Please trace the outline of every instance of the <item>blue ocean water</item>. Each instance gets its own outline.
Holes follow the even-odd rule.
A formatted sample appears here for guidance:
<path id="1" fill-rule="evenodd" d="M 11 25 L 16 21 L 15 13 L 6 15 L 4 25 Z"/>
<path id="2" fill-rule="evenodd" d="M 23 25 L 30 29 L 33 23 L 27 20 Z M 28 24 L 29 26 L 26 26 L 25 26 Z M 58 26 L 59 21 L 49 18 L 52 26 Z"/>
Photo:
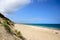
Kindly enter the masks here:
<path id="1" fill-rule="evenodd" d="M 25 25 L 29 25 L 41 27 L 42 26 L 43 27 L 52 28 L 59 29 L 60 31 L 60 24 L 27 24 Z"/>

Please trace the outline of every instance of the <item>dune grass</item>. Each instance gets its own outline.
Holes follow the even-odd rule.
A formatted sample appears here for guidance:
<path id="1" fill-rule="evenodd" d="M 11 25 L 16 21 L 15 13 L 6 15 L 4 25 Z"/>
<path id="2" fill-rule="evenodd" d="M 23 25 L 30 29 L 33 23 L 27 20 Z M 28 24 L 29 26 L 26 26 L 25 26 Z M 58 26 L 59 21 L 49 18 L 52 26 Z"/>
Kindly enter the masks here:
<path id="1" fill-rule="evenodd" d="M 23 40 L 27 40 L 22 36 L 22 33 L 21 32 L 16 30 L 14 31 L 9 27 L 10 26 L 5 23 L 3 23 L 3 25 L 8 33 L 9 33 L 16 36 L 21 39 Z"/>
<path id="2" fill-rule="evenodd" d="M 3 25 L 5 28 L 7 32 L 12 34 L 11 28 L 5 23 L 3 23 Z"/>

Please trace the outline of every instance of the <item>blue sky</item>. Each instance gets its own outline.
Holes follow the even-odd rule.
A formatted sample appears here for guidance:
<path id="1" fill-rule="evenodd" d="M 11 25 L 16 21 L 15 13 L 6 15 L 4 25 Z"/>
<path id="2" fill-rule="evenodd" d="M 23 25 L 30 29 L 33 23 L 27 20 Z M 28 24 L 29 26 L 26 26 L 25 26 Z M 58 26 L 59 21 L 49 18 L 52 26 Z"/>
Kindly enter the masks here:
<path id="1" fill-rule="evenodd" d="M 40 23 L 47 24 L 60 24 L 60 0 L 32 0 L 30 4 L 26 5 L 22 8 L 21 8 L 18 10 L 14 12 L 12 12 L 6 16 L 9 18 L 13 21 L 17 23 L 37 23 L 42 24 Z"/>

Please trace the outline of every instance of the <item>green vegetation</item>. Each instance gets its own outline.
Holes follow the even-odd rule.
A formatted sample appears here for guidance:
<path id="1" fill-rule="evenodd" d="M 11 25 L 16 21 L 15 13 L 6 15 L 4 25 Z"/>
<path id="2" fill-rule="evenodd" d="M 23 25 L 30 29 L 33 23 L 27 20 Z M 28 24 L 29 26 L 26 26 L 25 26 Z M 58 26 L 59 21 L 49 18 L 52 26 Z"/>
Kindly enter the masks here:
<path id="1" fill-rule="evenodd" d="M 12 33 L 11 30 L 11 28 L 5 23 L 3 23 L 3 25 L 8 33 Z"/>
<path id="2" fill-rule="evenodd" d="M 21 32 L 16 30 L 12 27 L 14 27 L 14 22 L 13 22 L 9 19 L 5 17 L 5 16 L 0 13 L 0 19 L 3 19 L 1 20 L 0 20 L 0 24 L 2 24 L 8 33 L 9 33 L 16 36 L 17 37 L 23 40 L 25 40 L 25 38 L 23 37 Z"/>
<path id="3" fill-rule="evenodd" d="M 8 25 L 13 26 L 14 26 L 14 22 L 13 22 L 9 19 L 0 13 L 0 18 L 2 18 L 2 21 L 6 22 Z"/>
<path id="4" fill-rule="evenodd" d="M 21 37 L 19 36 L 23 36 L 22 35 L 20 31 L 15 30 L 16 36 Z"/>

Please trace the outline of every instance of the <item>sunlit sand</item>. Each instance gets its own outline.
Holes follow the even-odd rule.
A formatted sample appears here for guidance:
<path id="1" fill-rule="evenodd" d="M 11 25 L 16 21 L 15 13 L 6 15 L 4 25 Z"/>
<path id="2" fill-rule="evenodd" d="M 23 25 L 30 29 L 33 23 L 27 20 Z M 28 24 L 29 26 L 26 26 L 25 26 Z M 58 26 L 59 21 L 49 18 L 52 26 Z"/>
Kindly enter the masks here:
<path id="1" fill-rule="evenodd" d="M 47 28 L 40 27 L 28 25 L 19 24 L 15 24 L 15 30 L 16 28 L 19 32 L 20 30 L 22 34 L 26 39 L 27 40 L 60 40 L 60 30 L 51 29 Z"/>

